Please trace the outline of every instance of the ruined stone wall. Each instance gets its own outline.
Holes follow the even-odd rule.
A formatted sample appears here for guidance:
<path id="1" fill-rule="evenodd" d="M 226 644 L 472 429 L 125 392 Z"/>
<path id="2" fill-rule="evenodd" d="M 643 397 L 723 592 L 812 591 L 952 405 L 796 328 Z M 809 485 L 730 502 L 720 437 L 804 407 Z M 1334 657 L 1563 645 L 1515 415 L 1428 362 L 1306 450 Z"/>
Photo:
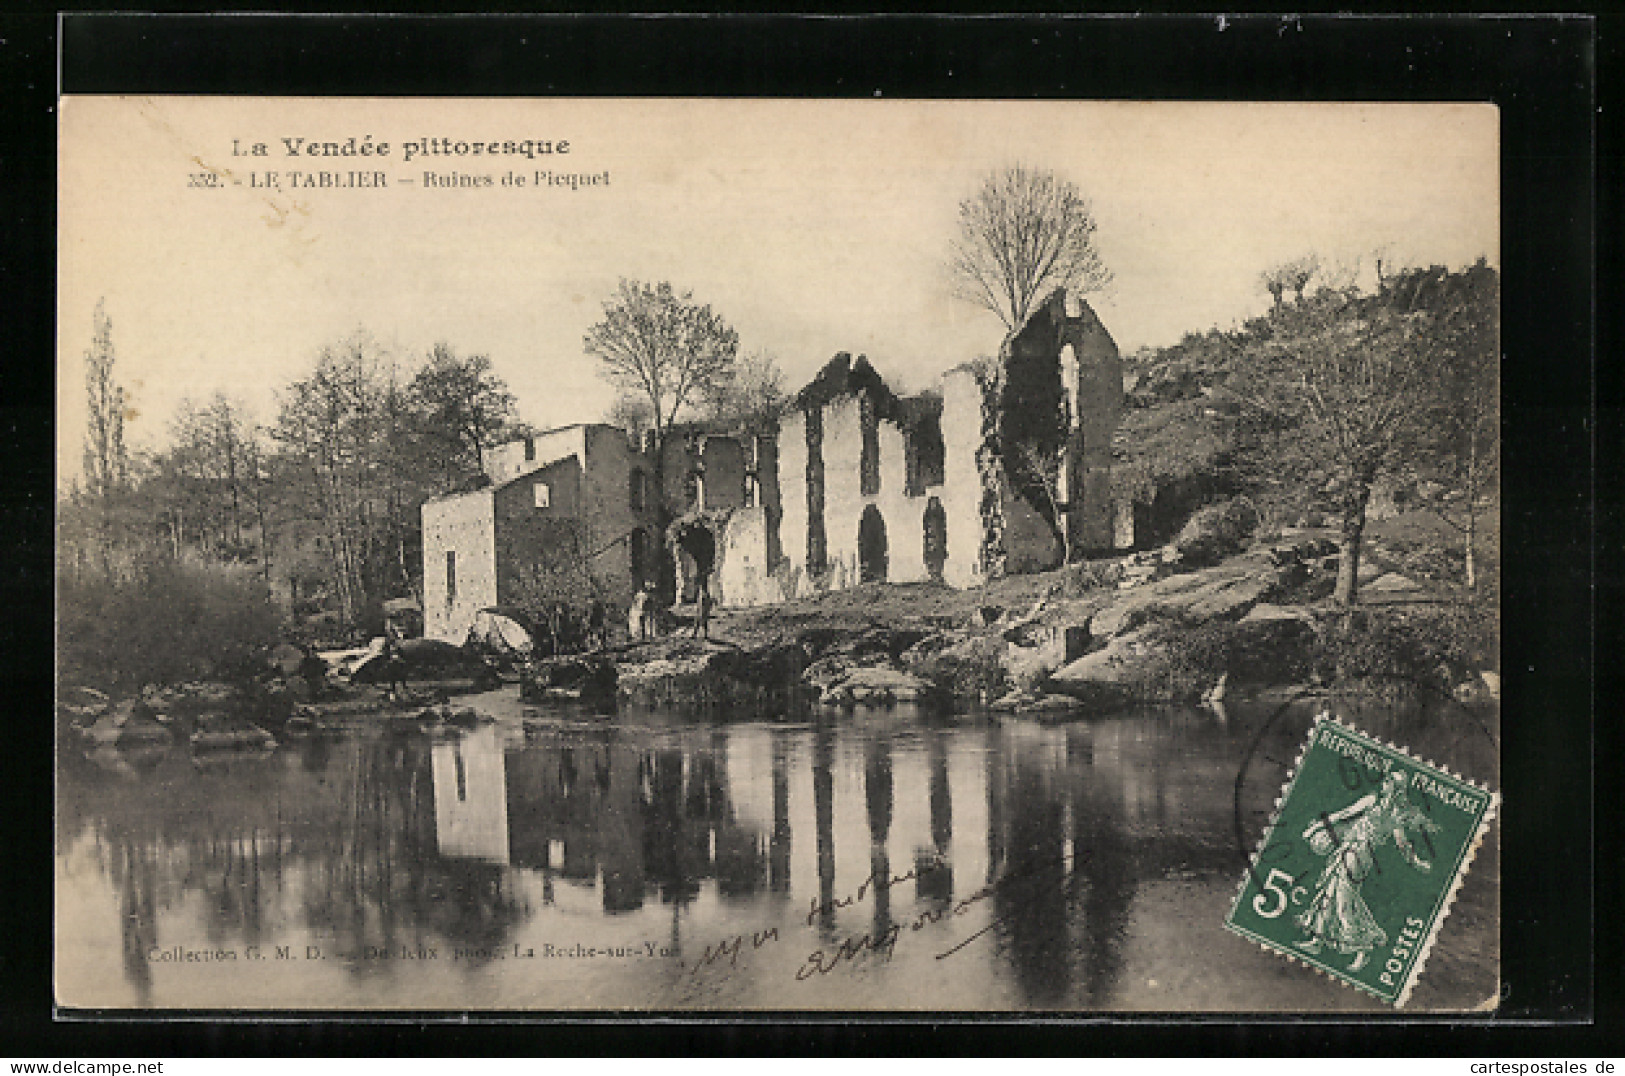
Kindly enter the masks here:
<path id="1" fill-rule="evenodd" d="M 755 463 L 758 488 L 756 504 L 766 509 L 767 546 L 770 570 L 776 569 L 784 558 L 781 541 L 782 519 L 782 499 L 777 438 L 762 434 L 755 439 Z"/>
<path id="2" fill-rule="evenodd" d="M 707 436 L 702 439 L 702 447 L 699 461 L 704 475 L 704 506 L 706 510 L 743 508 L 745 504 L 747 458 L 745 447 L 736 437 Z"/>
<path id="3" fill-rule="evenodd" d="M 612 427 L 595 425 L 587 429 L 585 465 L 582 472 L 582 499 L 580 517 L 589 553 L 597 553 L 590 559 L 590 568 L 600 587 L 600 598 L 618 606 L 629 605 L 639 581 L 634 577 L 631 550 L 633 529 L 646 529 L 652 542 L 657 513 L 653 501 L 652 469 L 646 457 L 632 448 L 624 433 Z M 647 474 L 642 510 L 633 507 L 632 476 L 635 469 Z"/>
<path id="4" fill-rule="evenodd" d="M 1076 353 L 1078 372 L 1078 430 L 1082 441 L 1078 463 L 1082 497 L 1073 510 L 1074 545 L 1085 551 L 1110 551 L 1116 543 L 1115 513 L 1110 482 L 1111 442 L 1124 408 L 1122 365 L 1117 345 L 1090 306 L 1079 299 L 1077 314 L 1068 317 L 1066 337 Z"/>
<path id="5" fill-rule="evenodd" d="M 780 513 L 777 531 L 782 561 L 774 568 L 783 580 L 787 590 L 786 597 L 794 597 L 800 590 L 800 580 L 807 572 L 808 506 L 806 488 L 806 474 L 808 462 L 805 414 L 792 409 L 781 418 L 777 443 L 777 482 Z"/>
<path id="6" fill-rule="evenodd" d="M 980 561 L 983 536 L 982 517 L 982 487 L 977 455 L 983 440 L 982 427 L 983 415 L 982 392 L 973 373 L 962 367 L 945 374 L 942 382 L 943 408 L 941 427 L 944 445 L 944 480 L 940 489 L 929 491 L 938 497 L 945 511 L 948 555 L 944 567 L 944 581 L 958 587 L 969 587 L 982 582 Z"/>
<path id="7" fill-rule="evenodd" d="M 863 426 L 859 398 L 844 395 L 833 400 L 823 408 L 824 529 L 827 538 L 828 586 L 832 589 L 843 589 L 859 583 L 858 540 L 860 523 L 866 500 L 862 494 Z"/>
<path id="8" fill-rule="evenodd" d="M 887 530 L 888 548 L 888 582 L 920 582 L 928 578 L 924 557 L 924 513 L 927 497 L 909 497 L 906 484 L 908 470 L 906 440 L 903 430 L 894 424 L 883 420 L 878 425 L 877 433 L 880 481 L 879 492 L 868 500 L 880 511 Z"/>
<path id="9" fill-rule="evenodd" d="M 712 599 L 720 606 L 754 606 L 779 601 L 782 597 L 779 587 L 769 575 L 767 509 L 759 507 L 734 509 L 719 529 L 718 559 L 712 584 Z"/>
<path id="10" fill-rule="evenodd" d="M 660 465 L 666 510 L 673 517 L 679 516 L 696 507 L 693 499 L 689 494 L 688 476 L 699 467 L 701 460 L 701 445 L 698 439 L 686 436 L 680 431 L 669 431 L 662 449 Z"/>
<path id="11" fill-rule="evenodd" d="M 425 632 L 426 638 L 461 644 L 479 609 L 497 603 L 494 526 L 490 488 L 427 502 L 422 509 L 424 571 L 423 575 Z M 456 597 L 448 593 L 447 552 L 456 553 Z"/>
<path id="12" fill-rule="evenodd" d="M 588 577 L 592 548 L 590 531 L 585 521 L 588 486 L 579 457 L 571 456 L 492 490 L 492 512 L 495 523 L 496 597 L 490 604 L 514 605 L 535 613 L 544 602 L 559 601 L 583 608 L 596 593 Z M 547 486 L 547 507 L 537 507 L 536 490 L 541 483 Z"/>
<path id="13" fill-rule="evenodd" d="M 532 471 L 572 455 L 585 458 L 588 426 L 577 424 L 539 433 L 530 438 L 528 453 L 526 439 L 520 439 L 487 449 L 483 455 L 486 474 L 496 484 L 501 484 L 527 472 Z"/>

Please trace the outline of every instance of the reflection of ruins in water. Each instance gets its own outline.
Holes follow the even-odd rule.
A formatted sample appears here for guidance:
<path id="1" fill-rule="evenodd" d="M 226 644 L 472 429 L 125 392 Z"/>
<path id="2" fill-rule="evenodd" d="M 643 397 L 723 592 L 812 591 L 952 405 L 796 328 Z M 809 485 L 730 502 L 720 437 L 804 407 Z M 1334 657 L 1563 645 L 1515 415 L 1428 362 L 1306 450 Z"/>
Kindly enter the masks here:
<path id="1" fill-rule="evenodd" d="M 210 941 L 224 945 L 287 943 L 296 931 L 321 932 L 336 953 L 417 944 L 501 946 L 556 905 L 572 914 L 623 915 L 663 903 L 675 944 L 682 944 L 684 910 L 701 902 L 727 916 L 736 908 L 794 931 L 812 925 L 826 938 L 905 925 L 926 909 L 943 909 L 1004 876 L 991 901 L 997 921 L 991 940 L 1028 1006 L 1109 1006 L 1132 903 L 1142 882 L 1190 871 L 1234 871 L 1228 831 L 1233 764 L 1214 743 L 1201 755 L 1165 719 L 1051 727 L 1018 722 L 992 727 L 941 728 L 895 720 L 891 724 L 562 730 L 525 740 L 491 726 L 449 742 L 382 741 L 311 745 L 212 773 L 171 758 L 150 775 L 99 787 L 78 783 L 64 801 L 64 828 L 93 834 L 102 871 L 118 895 L 126 977 L 139 991 L 153 974 L 145 953 L 193 927 L 169 924 L 173 916 L 196 915 Z M 868 906 L 835 907 L 867 880 L 896 877 L 907 883 L 867 887 Z M 357 962 L 355 974 L 386 974 Z"/>

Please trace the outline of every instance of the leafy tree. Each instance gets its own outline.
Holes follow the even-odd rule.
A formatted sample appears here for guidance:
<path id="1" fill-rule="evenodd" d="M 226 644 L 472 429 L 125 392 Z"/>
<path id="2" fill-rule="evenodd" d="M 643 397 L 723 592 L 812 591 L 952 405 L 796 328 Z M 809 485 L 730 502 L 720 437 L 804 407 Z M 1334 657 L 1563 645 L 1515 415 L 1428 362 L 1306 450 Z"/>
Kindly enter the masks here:
<path id="1" fill-rule="evenodd" d="M 695 304 L 691 292 L 677 292 L 668 281 L 653 285 L 622 279 L 614 297 L 604 303 L 604 315 L 584 336 L 584 350 L 602 363 L 602 376 L 617 388 L 647 403 L 657 457 L 663 452 L 667 433 L 681 410 L 726 390 L 736 375 L 738 334 L 707 305 Z M 663 468 L 655 467 L 656 504 L 664 505 Z"/>
<path id="2" fill-rule="evenodd" d="M 948 264 L 959 296 L 996 314 L 1011 332 L 1021 325 L 1044 297 L 1060 286 L 1082 295 L 1098 291 L 1110 283 L 1111 275 L 1100 256 L 1095 239 L 1097 224 L 1089 202 L 1075 184 L 1052 173 L 1017 165 L 988 175 L 980 189 L 960 204 L 958 232 Z"/>
<path id="3" fill-rule="evenodd" d="M 494 375 L 490 358 L 482 353 L 459 359 L 449 344 L 435 344 L 427 364 L 414 376 L 408 391 L 425 436 L 439 442 L 448 458 L 477 474 L 484 472 L 484 451 L 506 439 L 515 426 L 515 398 L 500 378 Z"/>
<path id="4" fill-rule="evenodd" d="M 344 619 L 351 624 L 383 598 L 380 566 L 390 561 L 390 531 L 400 527 L 402 511 L 394 492 L 394 461 L 388 450 L 396 440 L 401 396 L 392 359 L 362 332 L 322 349 L 312 374 L 288 386 L 272 434 L 292 461 L 286 494 L 297 503 L 296 515 L 315 523 Z"/>
<path id="5" fill-rule="evenodd" d="M 252 546 L 244 536 L 254 529 L 264 508 L 261 487 L 263 477 L 258 432 L 240 407 L 218 391 L 204 406 L 187 398 L 182 401 L 170 425 L 171 447 L 154 460 L 154 472 L 146 492 L 154 500 L 161 527 L 167 532 L 172 553 L 178 556 L 183 546 L 228 559 L 246 559 L 252 555 Z"/>

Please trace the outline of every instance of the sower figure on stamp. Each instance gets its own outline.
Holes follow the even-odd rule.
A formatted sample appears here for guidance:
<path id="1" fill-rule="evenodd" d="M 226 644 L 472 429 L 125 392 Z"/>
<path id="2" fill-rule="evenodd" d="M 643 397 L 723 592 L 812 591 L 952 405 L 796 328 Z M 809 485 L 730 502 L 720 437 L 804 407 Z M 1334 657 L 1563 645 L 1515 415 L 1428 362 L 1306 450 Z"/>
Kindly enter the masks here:
<path id="1" fill-rule="evenodd" d="M 1366 965 L 1371 951 L 1387 943 L 1388 935 L 1374 918 L 1361 893 L 1361 884 L 1374 868 L 1376 850 L 1391 839 L 1402 856 L 1416 870 L 1429 873 L 1432 864 L 1420 858 L 1411 845 L 1407 829 L 1433 833 L 1439 830 L 1406 795 L 1404 774 L 1396 770 L 1387 773 L 1378 792 L 1367 795 L 1335 813 L 1316 820 L 1302 832 L 1313 853 L 1329 856 L 1307 909 L 1295 919 L 1306 935 L 1297 947 L 1316 954 L 1324 944 L 1341 953 L 1355 955 L 1349 969 L 1356 972 Z"/>

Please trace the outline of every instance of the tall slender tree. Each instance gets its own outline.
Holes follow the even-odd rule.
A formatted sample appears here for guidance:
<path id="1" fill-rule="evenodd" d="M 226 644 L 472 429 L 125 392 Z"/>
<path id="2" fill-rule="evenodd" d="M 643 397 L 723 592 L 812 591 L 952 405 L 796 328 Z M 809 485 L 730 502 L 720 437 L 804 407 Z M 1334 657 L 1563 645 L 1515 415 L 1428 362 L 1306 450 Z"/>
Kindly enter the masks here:
<path id="1" fill-rule="evenodd" d="M 975 194 L 960 203 L 958 232 L 948 264 L 959 296 L 996 314 L 1010 331 L 1017 329 L 1048 294 L 1060 286 L 1081 295 L 1103 290 L 1112 279 L 1096 244 L 1097 223 L 1089 201 L 1075 184 L 1052 173 L 1016 165 L 989 175 Z"/>
<path id="2" fill-rule="evenodd" d="M 129 462 L 124 440 L 125 391 L 114 377 L 116 356 L 112 338 L 112 322 L 106 313 L 104 301 L 98 301 L 93 316 L 93 341 L 85 356 L 85 375 L 88 414 L 84 453 L 84 475 L 86 492 L 94 499 L 104 500 L 123 487 L 128 477 Z"/>

